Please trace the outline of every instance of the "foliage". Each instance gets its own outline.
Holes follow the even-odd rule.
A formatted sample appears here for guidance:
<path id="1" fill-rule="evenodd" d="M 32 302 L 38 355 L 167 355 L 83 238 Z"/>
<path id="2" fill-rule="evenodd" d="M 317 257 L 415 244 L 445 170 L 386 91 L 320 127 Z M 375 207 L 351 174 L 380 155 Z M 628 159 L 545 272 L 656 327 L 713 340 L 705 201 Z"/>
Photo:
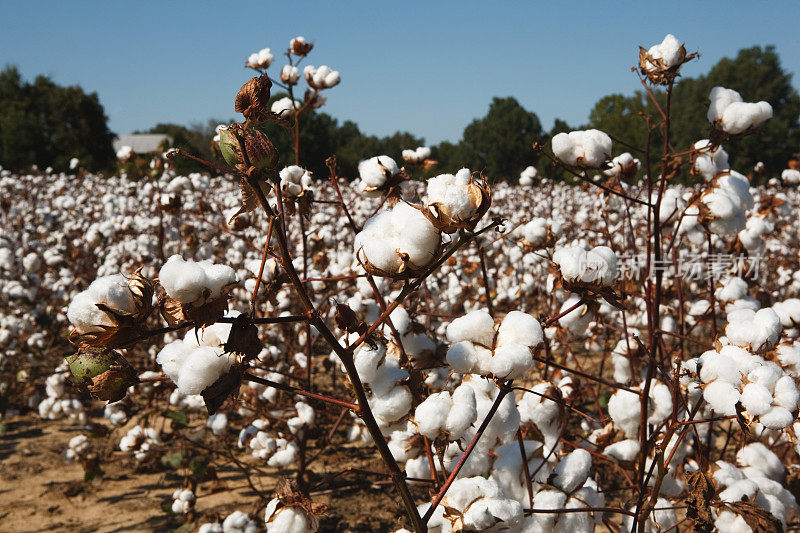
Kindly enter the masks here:
<path id="1" fill-rule="evenodd" d="M 113 134 L 107 128 L 107 118 L 96 93 L 86 94 L 79 86 L 61 87 L 45 76 L 39 76 L 31 83 L 24 81 L 16 67 L 8 67 L 0 73 L 0 164 L 7 169 L 17 170 L 36 165 L 62 170 L 68 169 L 70 160 L 74 157 L 78 158 L 83 168 L 94 170 L 109 168 L 115 160 L 112 145 Z"/>

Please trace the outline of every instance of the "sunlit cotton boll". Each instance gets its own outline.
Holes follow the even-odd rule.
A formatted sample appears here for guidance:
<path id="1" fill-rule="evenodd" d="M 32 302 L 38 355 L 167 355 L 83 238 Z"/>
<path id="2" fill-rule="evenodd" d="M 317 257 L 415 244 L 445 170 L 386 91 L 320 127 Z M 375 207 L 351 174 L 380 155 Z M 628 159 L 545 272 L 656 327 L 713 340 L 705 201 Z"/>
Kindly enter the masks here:
<path id="1" fill-rule="evenodd" d="M 599 168 L 610 158 L 612 150 L 612 142 L 610 137 L 603 132 L 595 129 L 583 130 L 566 133 L 562 132 L 553 137 L 552 145 L 555 156 L 564 163 L 571 166 L 586 168 Z"/>
<path id="2" fill-rule="evenodd" d="M 362 263 L 366 263 L 386 274 L 398 274 L 409 268 L 415 270 L 431 263 L 436 256 L 441 238 L 440 234 L 427 218 L 417 209 L 403 202 L 398 202 L 392 210 L 382 212 L 369 219 L 355 238 L 355 251 L 357 259 Z"/>
<path id="3" fill-rule="evenodd" d="M 180 255 L 172 255 L 159 272 L 159 281 L 164 288 L 170 298 L 182 303 L 195 303 L 216 299 L 222 296 L 224 288 L 236 283 L 236 276 L 234 271 L 231 267 L 206 261 L 195 262 L 190 260 L 184 260 Z"/>
<path id="4" fill-rule="evenodd" d="M 710 94 L 711 103 L 707 115 L 709 122 L 719 126 L 725 133 L 736 135 L 756 127 L 773 116 L 773 108 L 768 102 L 762 101 L 755 103 L 744 102 L 740 94 L 734 90 L 721 87 L 714 87 Z"/>
<path id="5" fill-rule="evenodd" d="M 269 67 L 273 61 L 274 57 L 269 48 L 265 48 L 252 54 L 247 58 L 246 66 L 255 69 L 265 69 Z"/>
<path id="6" fill-rule="evenodd" d="M 271 112 L 284 118 L 290 117 L 294 115 L 296 111 L 302 107 L 302 102 L 297 101 L 287 97 L 283 97 L 273 102 L 271 108 Z"/>
<path id="7" fill-rule="evenodd" d="M 102 304 L 120 314 L 131 314 L 135 312 L 135 301 L 127 280 L 122 274 L 100 277 L 92 282 L 86 290 L 78 294 L 69 305 L 67 312 L 67 318 L 73 325 L 78 333 L 83 334 L 94 331 L 101 331 L 103 326 L 111 326 L 115 325 L 111 316 L 97 307 L 97 304 Z"/>
<path id="8" fill-rule="evenodd" d="M 358 166 L 359 177 L 361 181 L 360 186 L 360 191 L 363 195 L 368 196 L 380 195 L 375 191 L 382 187 L 389 178 L 399 175 L 400 170 L 393 158 L 384 155 L 380 155 L 361 161 Z"/>
<path id="9" fill-rule="evenodd" d="M 304 169 L 295 165 L 291 165 L 281 170 L 279 174 L 281 190 L 284 195 L 291 197 L 295 197 L 300 196 L 304 192 L 310 189 L 312 181 L 311 175 Z"/>

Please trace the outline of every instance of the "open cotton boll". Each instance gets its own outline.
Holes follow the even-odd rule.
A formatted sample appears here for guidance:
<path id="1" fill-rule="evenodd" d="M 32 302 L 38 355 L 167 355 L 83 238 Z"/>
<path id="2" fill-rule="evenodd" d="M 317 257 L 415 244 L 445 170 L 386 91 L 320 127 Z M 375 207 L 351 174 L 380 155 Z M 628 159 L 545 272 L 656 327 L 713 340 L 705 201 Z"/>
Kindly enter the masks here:
<path id="1" fill-rule="evenodd" d="M 719 173 L 730 169 L 728 153 L 719 145 L 711 152 L 711 143 L 707 138 L 696 142 L 693 146 L 694 149 L 700 151 L 700 154 L 695 158 L 694 169 L 709 181 Z"/>
<path id="2" fill-rule="evenodd" d="M 287 97 L 283 97 L 273 102 L 271 106 L 271 111 L 272 113 L 286 118 L 292 116 L 296 111 L 302 107 L 302 102 L 297 101 Z"/>
<path id="3" fill-rule="evenodd" d="M 662 61 L 664 68 L 672 68 L 681 64 L 685 58 L 685 50 L 682 43 L 672 34 L 667 34 L 661 43 L 654 45 L 648 49 L 648 54 L 654 59 L 658 59 Z"/>
<path id="4" fill-rule="evenodd" d="M 452 400 L 448 391 L 432 394 L 421 403 L 417 407 L 414 414 L 414 419 L 417 425 L 417 429 L 421 435 L 428 437 L 430 439 L 436 439 L 446 424 L 448 415 L 452 406 Z"/>
<path id="5" fill-rule="evenodd" d="M 465 531 L 493 531 L 516 530 L 523 520 L 523 509 L 520 503 L 505 496 L 496 481 L 479 477 L 457 478 L 450 487 L 443 501 L 443 505 L 450 507 L 462 513 L 461 522 Z"/>
<path id="6" fill-rule="evenodd" d="M 750 183 L 747 177 L 733 170 L 730 170 L 725 173 L 716 177 L 714 181 L 715 187 L 719 189 L 724 189 L 731 193 L 731 199 L 738 200 L 737 204 L 741 209 L 745 210 L 753 208 L 754 204 L 753 198 L 750 192 Z"/>
<path id="7" fill-rule="evenodd" d="M 422 163 L 431 156 L 431 149 L 428 147 L 418 147 L 415 149 L 404 149 L 402 152 L 402 156 L 403 160 L 409 163 L 416 164 Z"/>
<path id="8" fill-rule="evenodd" d="M 633 461 L 639 453 L 640 447 L 640 442 L 635 439 L 626 439 L 609 445 L 604 448 L 603 453 L 606 457 L 611 457 L 619 461 Z"/>
<path id="9" fill-rule="evenodd" d="M 627 438 L 631 438 L 635 437 L 638 431 L 639 426 L 640 406 L 639 396 L 635 393 L 623 390 L 618 390 L 609 398 L 608 407 L 608 414 L 612 419 L 615 427 L 623 431 Z"/>
<path id="10" fill-rule="evenodd" d="M 505 344 L 496 348 L 492 355 L 489 370 L 491 374 L 499 378 L 508 379 L 514 379 L 522 377 L 529 369 L 533 367 L 534 360 L 533 360 L 530 347 L 518 344 Z"/>
<path id="11" fill-rule="evenodd" d="M 796 298 L 790 298 L 783 301 L 775 303 L 772 308 L 780 318 L 781 323 L 784 328 L 794 328 L 800 324 L 800 299 Z"/>
<path id="12" fill-rule="evenodd" d="M 532 185 L 534 181 L 538 176 L 538 170 L 533 166 L 528 166 L 520 173 L 519 180 L 519 184 L 522 186 L 527 186 Z"/>
<path id="13" fill-rule="evenodd" d="M 394 159 L 384 155 L 380 155 L 361 161 L 358 166 L 359 175 L 363 183 L 370 187 L 379 188 L 386 182 L 387 178 L 397 175 L 400 171 Z"/>
<path id="14" fill-rule="evenodd" d="M 234 270 L 229 266 L 217 264 L 213 264 L 209 261 L 196 262 L 189 260 L 185 260 L 179 255 L 172 255 L 159 271 L 159 281 L 169 297 L 181 303 L 203 303 L 205 299 L 212 300 L 221 297 L 224 288 L 236 283 L 236 276 Z"/>
<path id="15" fill-rule="evenodd" d="M 781 178 L 784 183 L 792 185 L 800 184 L 800 170 L 794 169 L 784 169 L 781 174 Z"/>
<path id="16" fill-rule="evenodd" d="M 385 211 L 374 216 L 366 222 L 361 232 L 356 235 L 354 246 L 356 257 L 367 269 L 379 269 L 375 274 L 392 275 L 404 272 L 407 268 L 412 270 L 426 266 L 435 258 L 441 239 L 440 233 L 420 211 L 403 202 L 398 202 L 391 211 Z"/>
<path id="17" fill-rule="evenodd" d="M 99 277 L 93 281 L 87 289 L 77 294 L 70 304 L 67 311 L 67 317 L 78 333 L 83 334 L 95 331 L 101 331 L 103 326 L 116 326 L 115 321 L 109 314 L 98 308 L 96 304 L 103 304 L 119 314 L 124 315 L 136 313 L 136 306 L 134 297 L 129 287 L 128 280 L 121 274 Z"/>
<path id="18" fill-rule="evenodd" d="M 259 51 L 254 53 L 249 56 L 246 62 L 246 66 L 255 69 L 264 69 L 269 67 L 273 61 L 274 57 L 269 48 L 264 48 Z"/>
<path id="19" fill-rule="evenodd" d="M 640 169 L 641 165 L 640 159 L 634 158 L 630 153 L 626 152 L 613 158 L 611 162 L 611 168 L 604 170 L 604 174 L 608 176 L 632 176 Z"/>
<path id="20" fill-rule="evenodd" d="M 487 347 L 492 347 L 494 344 L 495 331 L 494 326 L 494 320 L 488 312 L 483 310 L 476 310 L 468 313 L 462 317 L 457 318 L 448 325 L 446 331 L 447 340 L 454 344 L 463 341 L 468 341 L 480 344 Z"/>
<path id="21" fill-rule="evenodd" d="M 581 448 L 577 448 L 572 452 L 561 459 L 551 475 L 551 484 L 567 493 L 571 493 L 581 487 L 587 480 L 592 464 L 591 456 L 589 452 Z"/>
<path id="22" fill-rule="evenodd" d="M 705 220 L 708 228 L 711 232 L 721 236 L 732 236 L 737 234 L 746 227 L 746 217 L 741 205 L 741 200 L 736 194 L 729 190 L 724 188 L 714 188 L 701 197 L 701 201 L 708 214 Z"/>
<path id="23" fill-rule="evenodd" d="M 294 85 L 298 82 L 300 77 L 300 73 L 299 69 L 295 66 L 291 65 L 284 65 L 281 71 L 281 81 L 286 84 Z"/>
<path id="24" fill-rule="evenodd" d="M 726 328 L 726 335 L 732 344 L 743 347 L 747 347 L 756 352 L 772 349 L 778 341 L 782 328 L 780 318 L 772 308 L 765 308 L 755 312 L 749 309 L 740 309 L 728 314 L 728 324 Z"/>
<path id="25" fill-rule="evenodd" d="M 707 115 L 709 122 L 716 124 L 725 132 L 734 135 L 743 133 L 757 126 L 772 117 L 773 110 L 770 104 L 764 101 L 753 103 L 743 102 L 742 98 L 738 92 L 721 87 L 714 87 L 710 94 L 711 103 Z"/>
<path id="26" fill-rule="evenodd" d="M 265 518 L 266 528 L 268 533 L 312 533 L 316 532 L 319 526 L 318 520 L 314 517 L 308 514 L 306 510 L 298 506 L 283 506 L 279 499 L 275 498 L 268 503 L 265 513 Z"/>
<path id="27" fill-rule="evenodd" d="M 736 457 L 737 463 L 742 467 L 750 467 L 760 472 L 767 478 L 780 481 L 785 473 L 785 468 L 780 458 L 763 444 L 759 442 L 754 442 L 743 447 L 737 452 Z"/>
<path id="28" fill-rule="evenodd" d="M 608 246 L 599 246 L 587 251 L 579 246 L 568 246 L 562 248 L 558 248 L 553 255 L 553 260 L 558 266 L 563 279 L 567 282 L 572 283 L 595 285 L 605 287 L 612 286 L 618 274 L 616 254 Z"/>
<path id="29" fill-rule="evenodd" d="M 552 146 L 555 156 L 564 163 L 571 166 L 587 168 L 600 168 L 606 160 L 610 158 L 612 150 L 612 142 L 610 137 L 603 132 L 595 129 L 581 131 L 574 131 L 567 133 L 560 133 L 553 137 Z"/>
<path id="30" fill-rule="evenodd" d="M 594 314 L 591 312 L 586 304 L 581 305 L 567 313 L 566 312 L 576 306 L 580 301 L 580 297 L 576 295 L 571 295 L 562 305 L 558 314 L 566 313 L 559 318 L 559 325 L 565 328 L 575 335 L 583 335 L 591 322 L 594 318 Z"/>
<path id="31" fill-rule="evenodd" d="M 323 65 L 317 68 L 311 65 L 309 65 L 304 68 L 304 76 L 311 87 L 318 89 L 323 89 L 332 88 L 340 82 L 340 75 L 338 71 L 335 71 L 326 65 Z"/>
<path id="32" fill-rule="evenodd" d="M 282 193 L 290 197 L 295 197 L 299 196 L 309 189 L 312 182 L 310 174 L 304 168 L 294 165 L 283 168 L 279 173 L 281 189 Z"/>
<path id="33" fill-rule="evenodd" d="M 462 168 L 455 174 L 443 174 L 427 180 L 427 205 L 431 206 L 436 205 L 440 212 L 457 221 L 466 221 L 473 217 L 479 209 L 482 199 L 481 192 L 472 182 L 472 176 L 469 169 Z"/>
<path id="34" fill-rule="evenodd" d="M 553 244 L 563 235 L 563 229 L 560 223 L 550 219 L 540 218 L 535 218 L 523 226 L 523 240 L 529 245 L 535 248 Z M 551 239 L 552 242 L 548 242 L 548 238 Z"/>
<path id="35" fill-rule="evenodd" d="M 517 344 L 533 348 L 543 342 L 543 332 L 540 324 L 532 315 L 518 311 L 510 311 L 503 319 L 497 331 L 496 346 L 503 346 L 507 344 Z"/>

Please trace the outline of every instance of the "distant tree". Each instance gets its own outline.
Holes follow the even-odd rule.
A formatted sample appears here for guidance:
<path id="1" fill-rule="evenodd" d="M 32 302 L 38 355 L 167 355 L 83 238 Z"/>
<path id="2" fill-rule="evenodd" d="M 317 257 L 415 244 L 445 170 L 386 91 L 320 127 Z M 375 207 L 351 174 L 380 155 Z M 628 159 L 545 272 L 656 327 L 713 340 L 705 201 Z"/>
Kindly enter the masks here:
<path id="1" fill-rule="evenodd" d="M 800 111 L 800 97 L 791 84 L 791 75 L 783 70 L 774 47 L 756 47 L 740 50 L 735 58 L 723 58 L 706 75 L 693 78 L 683 78 L 676 84 L 672 98 L 672 122 L 670 140 L 677 151 L 687 150 L 694 142 L 708 137 L 711 128 L 706 117 L 711 89 L 718 85 L 738 91 L 745 101 L 767 101 L 773 106 L 774 116 L 761 127 L 759 134 L 728 142 L 725 146 L 729 152 L 732 167 L 746 174 L 759 160 L 765 163 L 768 176 L 777 174 L 783 169 L 789 156 L 800 149 L 800 127 L 797 122 Z M 615 94 L 600 99 L 590 113 L 590 125 L 606 132 L 620 140 L 640 147 L 646 137 L 646 126 L 642 115 L 651 115 L 654 123 L 660 119 L 657 109 L 643 91 L 638 91 L 631 96 Z M 652 139 L 653 145 L 658 147 L 663 142 L 662 131 L 654 130 Z M 664 91 L 656 90 L 654 94 L 662 107 L 666 104 Z M 615 142 L 615 153 L 632 150 Z"/>
<path id="2" fill-rule="evenodd" d="M 25 82 L 16 67 L 6 67 L 0 74 L 0 165 L 6 168 L 16 170 L 36 165 L 43 167 L 50 166 L 57 170 L 66 170 L 72 157 L 77 157 L 84 168 L 95 170 L 110 168 L 116 159 L 112 146 L 113 135 L 107 127 L 107 118 L 95 92 L 87 95 L 79 86 L 61 87 L 45 76 L 38 76 L 33 83 Z"/>
<path id="3" fill-rule="evenodd" d="M 474 170 L 484 171 L 490 179 L 514 179 L 525 167 L 534 163 L 536 159 L 531 147 L 534 141 L 541 140 L 543 133 L 541 124 L 536 114 L 525 110 L 514 97 L 500 98 L 494 97 L 486 115 L 482 118 L 475 120 L 465 128 L 460 149 L 455 153 L 463 159 L 460 164 Z"/>

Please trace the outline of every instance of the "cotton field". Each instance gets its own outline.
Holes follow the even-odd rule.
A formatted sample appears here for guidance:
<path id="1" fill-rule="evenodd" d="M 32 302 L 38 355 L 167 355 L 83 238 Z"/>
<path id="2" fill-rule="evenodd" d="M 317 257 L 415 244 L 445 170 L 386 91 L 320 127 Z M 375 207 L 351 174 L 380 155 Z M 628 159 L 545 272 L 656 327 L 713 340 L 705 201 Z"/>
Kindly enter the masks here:
<path id="1" fill-rule="evenodd" d="M 81 172 L 0 174 L 0 303 L 0 389 L 8 404 L 5 417 L 35 417 L 73 428 L 61 443 L 64 463 L 78 463 L 102 490 L 102 466 L 124 457 L 132 475 L 178 462 L 161 508 L 193 531 L 300 532 L 344 530 L 364 519 L 337 502 L 349 490 L 387 506 L 386 532 L 783 531 L 799 527 L 800 464 L 800 257 L 799 194 L 792 168 L 756 187 L 750 180 L 756 169 L 730 168 L 726 142 L 753 133 L 773 115 L 767 102 L 745 102 L 734 88 L 716 87 L 708 97 L 709 137 L 698 140 L 675 167 L 669 148 L 650 146 L 641 154 L 595 129 L 563 133 L 532 149 L 571 176 L 568 183 L 529 166 L 518 176 L 488 176 L 469 168 L 421 179 L 424 169 L 436 168 L 427 147 L 408 146 L 399 161 L 381 153 L 360 163 L 357 176 L 340 176 L 333 158 L 327 175 L 312 174 L 297 164 L 278 168 L 274 145 L 252 124 L 278 122 L 298 139 L 304 113 L 325 103 L 322 91 L 336 88 L 343 76 L 328 66 L 297 66 L 314 46 L 299 36 L 290 45 L 289 61 L 273 79 L 277 54 L 265 48 L 245 58 L 256 73 L 235 99 L 245 121 L 219 127 L 217 143 L 227 167 L 214 162 L 207 173 L 177 174 L 170 163 L 182 153 L 173 150 L 155 159 L 148 177 Z M 683 64 L 695 58 L 676 36 L 639 52 L 641 83 L 670 89 Z M 252 490 L 226 517 L 208 513 L 215 482 L 208 467 L 241 472 Z M 295 93 L 268 105 L 271 85 L 297 86 L 303 78 L 308 86 L 301 101 Z"/>

